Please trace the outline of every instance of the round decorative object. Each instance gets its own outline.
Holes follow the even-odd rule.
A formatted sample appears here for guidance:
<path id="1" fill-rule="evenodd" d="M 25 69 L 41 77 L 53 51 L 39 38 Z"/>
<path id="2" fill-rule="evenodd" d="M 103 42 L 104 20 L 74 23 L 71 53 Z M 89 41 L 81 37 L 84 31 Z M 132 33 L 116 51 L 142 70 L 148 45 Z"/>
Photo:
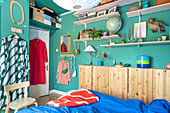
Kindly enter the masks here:
<path id="1" fill-rule="evenodd" d="M 167 63 L 166 67 L 169 69 L 170 69 L 170 63 Z"/>
<path id="2" fill-rule="evenodd" d="M 115 33 L 121 28 L 122 22 L 120 17 L 118 16 L 114 16 L 110 18 L 109 18 L 106 24 L 107 29 L 110 31 L 110 34 L 114 34 Z"/>

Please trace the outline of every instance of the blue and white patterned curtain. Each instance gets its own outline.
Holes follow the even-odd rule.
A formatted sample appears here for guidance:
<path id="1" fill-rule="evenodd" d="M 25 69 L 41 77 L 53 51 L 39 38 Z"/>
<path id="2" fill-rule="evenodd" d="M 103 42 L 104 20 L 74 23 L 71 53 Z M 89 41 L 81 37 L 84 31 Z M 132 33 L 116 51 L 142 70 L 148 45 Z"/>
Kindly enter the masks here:
<path id="1" fill-rule="evenodd" d="M 28 79 L 28 72 L 30 68 L 29 65 L 29 58 L 26 41 L 17 36 L 9 35 L 11 36 L 4 37 L 2 40 L 1 44 L 0 61 L 0 109 L 3 110 L 4 110 L 7 104 L 6 94 L 4 91 L 4 86 L 17 83 L 18 83 L 29 80 Z M 19 89 L 10 92 L 11 98 L 11 100 L 15 100 L 15 99 L 23 97 L 24 93 L 23 89 Z"/>

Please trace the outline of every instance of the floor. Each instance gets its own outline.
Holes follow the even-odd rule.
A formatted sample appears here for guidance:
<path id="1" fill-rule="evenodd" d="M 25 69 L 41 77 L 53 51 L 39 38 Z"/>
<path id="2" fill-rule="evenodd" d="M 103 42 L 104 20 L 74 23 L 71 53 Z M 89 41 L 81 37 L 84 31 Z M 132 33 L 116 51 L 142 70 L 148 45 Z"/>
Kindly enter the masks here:
<path id="1" fill-rule="evenodd" d="M 46 105 L 46 103 L 52 100 L 55 100 L 61 96 L 61 95 L 54 93 L 44 96 L 40 97 L 36 99 L 38 103 L 38 106 L 42 105 Z"/>

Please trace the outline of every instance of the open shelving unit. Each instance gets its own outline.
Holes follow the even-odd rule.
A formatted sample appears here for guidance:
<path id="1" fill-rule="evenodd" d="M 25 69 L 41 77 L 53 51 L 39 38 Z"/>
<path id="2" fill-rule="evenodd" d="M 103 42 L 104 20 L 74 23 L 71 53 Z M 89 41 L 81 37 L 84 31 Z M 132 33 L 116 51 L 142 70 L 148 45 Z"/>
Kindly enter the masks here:
<path id="1" fill-rule="evenodd" d="M 79 14 L 90 12 L 98 12 L 99 11 L 108 9 L 116 5 L 118 5 L 118 7 L 123 6 L 137 2 L 139 2 L 139 0 L 120 0 L 118 1 L 112 2 L 104 5 L 93 8 L 85 11 L 75 12 L 73 15 L 77 17 L 79 17 Z"/>
<path id="2" fill-rule="evenodd" d="M 139 0 L 121 0 L 113 2 L 107 4 L 96 7 L 88 10 L 77 12 L 76 11 L 73 15 L 77 17 L 79 17 L 79 15 L 85 13 L 96 12 L 104 10 L 108 10 L 114 6 L 117 5 L 118 7 L 123 6 L 137 2 L 141 1 Z M 96 17 L 86 19 L 82 20 L 77 20 L 79 21 L 74 22 L 74 24 L 81 25 L 85 25 L 85 29 L 86 28 L 86 24 L 95 22 L 99 21 L 106 20 L 115 15 L 120 16 L 119 12 L 116 12 L 112 13 Z"/>
<path id="3" fill-rule="evenodd" d="M 109 19 L 111 17 L 117 15 L 115 16 L 120 16 L 119 12 L 115 12 L 108 14 L 96 17 L 86 19 L 82 20 L 81 20 L 74 22 L 74 24 L 81 25 L 89 23 L 91 23 L 95 22 Z"/>
<path id="4" fill-rule="evenodd" d="M 170 40 L 166 40 L 168 41 L 157 41 L 147 42 L 143 42 L 129 43 L 122 44 L 108 45 L 99 45 L 102 47 L 109 47 L 122 46 L 129 46 L 138 45 L 139 48 L 141 45 L 146 45 L 159 44 L 166 44 L 170 43 Z"/>
<path id="5" fill-rule="evenodd" d="M 90 38 L 89 40 L 89 38 L 79 39 L 74 40 L 72 41 L 81 42 L 88 41 L 101 40 L 107 39 L 120 38 L 120 36 L 116 34 L 114 35 L 109 36 L 105 36 L 95 39 Z"/>
<path id="6" fill-rule="evenodd" d="M 170 3 L 168 3 L 160 5 L 147 8 L 134 11 L 128 12 L 126 13 L 129 18 L 132 17 L 143 15 L 144 15 L 148 14 L 162 11 L 167 10 L 169 10 L 170 8 Z"/>

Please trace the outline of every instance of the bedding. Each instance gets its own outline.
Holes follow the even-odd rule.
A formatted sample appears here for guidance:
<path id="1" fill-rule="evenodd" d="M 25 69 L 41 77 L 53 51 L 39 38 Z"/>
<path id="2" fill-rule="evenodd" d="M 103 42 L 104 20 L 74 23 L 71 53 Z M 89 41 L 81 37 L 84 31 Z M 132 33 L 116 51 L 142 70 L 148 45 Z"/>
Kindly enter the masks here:
<path id="1" fill-rule="evenodd" d="M 61 107 L 47 106 L 45 105 L 43 106 L 26 108 L 22 109 L 16 113 L 169 113 L 170 111 L 170 103 L 165 100 L 161 99 L 157 99 L 152 101 L 150 104 L 150 105 L 144 103 L 140 100 L 134 99 L 125 100 L 114 97 L 104 94 L 92 90 L 88 90 L 91 92 L 95 95 L 99 97 L 99 101 L 92 104 L 75 107 L 65 107 L 67 106 Z"/>
<path id="2" fill-rule="evenodd" d="M 70 107 L 76 107 L 78 106 L 91 104 L 96 102 L 99 101 L 99 98 L 95 95 L 89 91 L 85 89 L 82 89 L 78 90 L 74 90 L 70 91 L 63 96 L 62 96 L 56 100 L 53 100 L 47 103 L 47 105 L 57 107 L 61 107 L 65 106 Z"/>

